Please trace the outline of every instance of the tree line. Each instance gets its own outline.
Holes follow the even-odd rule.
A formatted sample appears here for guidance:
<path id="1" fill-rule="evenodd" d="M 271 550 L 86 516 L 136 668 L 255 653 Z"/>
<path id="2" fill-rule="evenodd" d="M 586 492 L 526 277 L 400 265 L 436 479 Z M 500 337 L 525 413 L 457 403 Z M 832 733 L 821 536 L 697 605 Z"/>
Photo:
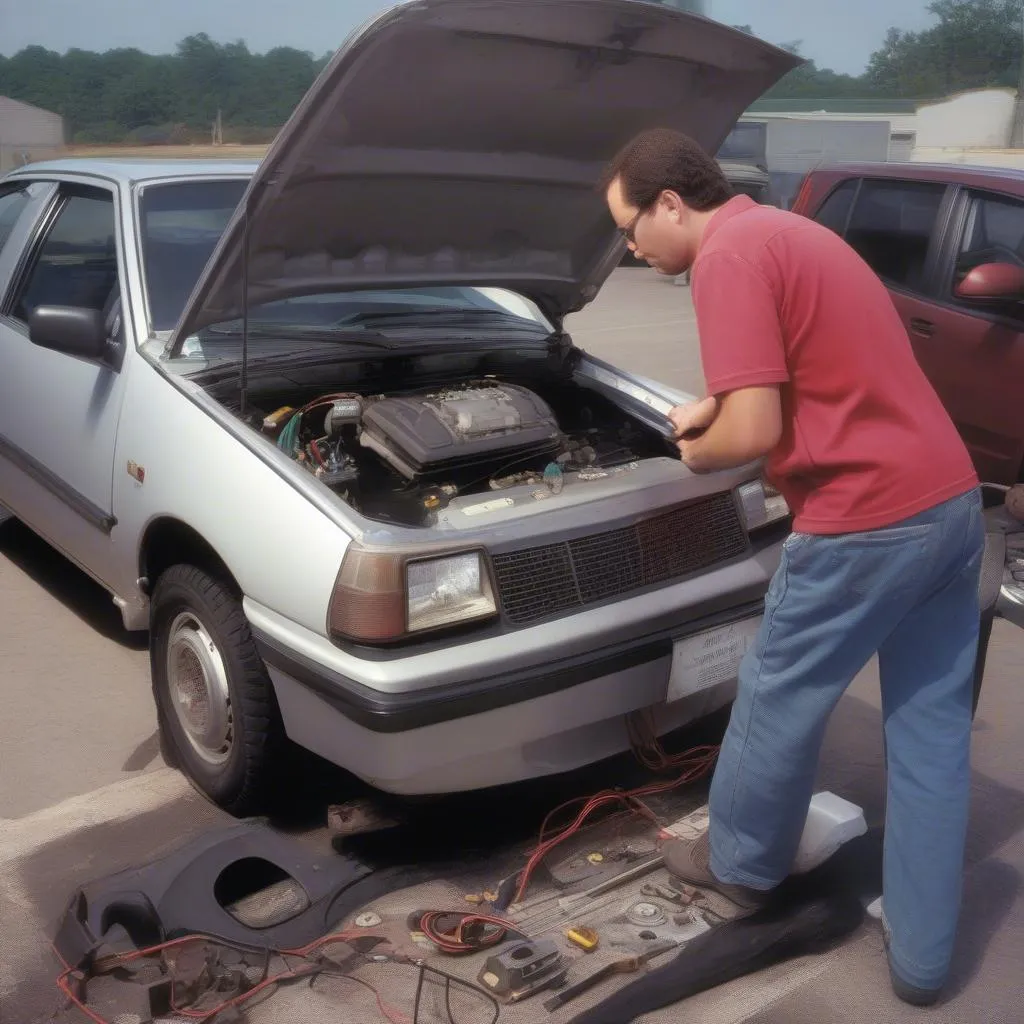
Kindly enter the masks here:
<path id="1" fill-rule="evenodd" d="M 251 53 L 243 41 L 220 45 L 203 32 L 180 41 L 172 55 L 151 55 L 136 49 L 116 49 L 98 53 L 73 48 L 63 55 L 32 45 L 7 58 L 0 57 L 0 93 L 63 115 L 67 140 L 78 143 L 211 141 L 211 127 L 219 116 L 225 142 L 268 142 L 286 120 L 332 55 L 319 57 L 285 46 L 260 54 Z"/>
<path id="2" fill-rule="evenodd" d="M 61 54 L 33 45 L 9 57 L 0 56 L 0 93 L 63 115 L 69 142 L 207 142 L 219 117 L 224 142 L 268 142 L 288 117 L 330 58 L 283 46 L 258 55 L 241 42 L 220 44 L 201 33 L 183 39 L 172 54 L 154 55 L 135 49 L 113 49 L 100 54 L 75 48 Z M 839 74 L 808 61 L 788 75 L 767 95 L 774 99 L 935 99 L 961 90 L 992 86 L 1016 86 L 1020 75 L 1024 0 L 933 0 L 927 8 L 937 20 L 933 27 L 916 33 L 892 28 L 861 76 Z M 799 54 L 801 41 L 782 44 Z"/>

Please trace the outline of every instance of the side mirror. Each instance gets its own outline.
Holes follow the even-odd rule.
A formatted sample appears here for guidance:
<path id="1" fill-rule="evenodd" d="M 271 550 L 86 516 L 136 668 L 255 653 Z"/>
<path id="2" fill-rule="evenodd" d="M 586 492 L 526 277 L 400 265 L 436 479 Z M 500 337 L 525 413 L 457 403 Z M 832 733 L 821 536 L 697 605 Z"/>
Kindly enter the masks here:
<path id="1" fill-rule="evenodd" d="M 959 298 L 978 300 L 1024 300 L 1024 268 L 1011 263 L 984 263 L 969 271 L 955 289 L 955 293 Z"/>
<path id="2" fill-rule="evenodd" d="M 72 356 L 97 361 L 102 360 L 108 353 L 108 341 L 104 314 L 100 311 L 78 307 L 41 305 L 34 310 L 29 319 L 29 338 L 33 344 Z"/>

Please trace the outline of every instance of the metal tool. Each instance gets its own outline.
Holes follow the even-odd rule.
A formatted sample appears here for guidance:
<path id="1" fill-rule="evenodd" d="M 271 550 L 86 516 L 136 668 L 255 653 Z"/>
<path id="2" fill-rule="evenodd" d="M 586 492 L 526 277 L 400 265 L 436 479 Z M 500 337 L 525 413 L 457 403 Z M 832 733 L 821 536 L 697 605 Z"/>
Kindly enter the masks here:
<path id="1" fill-rule="evenodd" d="M 660 899 L 682 906 L 686 906 L 691 902 L 691 898 L 684 893 L 677 890 L 671 887 L 660 885 L 656 883 L 644 883 L 641 888 L 641 894 L 649 898 Z"/>
<path id="2" fill-rule="evenodd" d="M 573 984 L 567 986 L 544 1002 L 544 1008 L 551 1013 L 607 978 L 617 974 L 635 972 L 652 959 L 672 949 L 676 948 L 678 944 L 672 940 L 663 940 L 653 943 L 641 953 L 630 957 L 608 963 L 589 976 Z"/>
<path id="3" fill-rule="evenodd" d="M 583 892 L 560 898 L 557 903 L 562 910 L 566 910 L 617 887 L 651 872 L 664 863 L 664 856 L 660 854 L 641 864 L 604 881 Z"/>
<path id="4" fill-rule="evenodd" d="M 639 902 L 632 905 L 627 909 L 626 916 L 633 924 L 646 928 L 658 926 L 665 923 L 667 919 L 666 913 L 659 905 L 648 902 Z"/>

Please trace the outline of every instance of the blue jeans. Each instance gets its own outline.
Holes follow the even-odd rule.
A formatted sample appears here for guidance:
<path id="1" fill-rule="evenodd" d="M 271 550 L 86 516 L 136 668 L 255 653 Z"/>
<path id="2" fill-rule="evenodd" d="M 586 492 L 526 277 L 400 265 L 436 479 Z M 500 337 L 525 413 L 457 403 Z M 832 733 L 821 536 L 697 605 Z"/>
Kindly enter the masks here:
<path id="1" fill-rule="evenodd" d="M 773 888 L 789 873 L 807 815 L 827 720 L 851 681 L 877 651 L 879 659 L 888 780 L 884 849 L 883 907 L 893 969 L 903 980 L 923 988 L 940 988 L 948 971 L 959 914 L 969 797 L 972 678 L 979 633 L 979 575 L 985 540 L 980 492 L 973 490 L 888 528 L 834 536 L 794 534 L 785 542 L 781 563 L 771 583 L 760 633 L 741 665 L 737 695 L 710 790 L 711 871 L 722 881 L 762 889 Z"/>

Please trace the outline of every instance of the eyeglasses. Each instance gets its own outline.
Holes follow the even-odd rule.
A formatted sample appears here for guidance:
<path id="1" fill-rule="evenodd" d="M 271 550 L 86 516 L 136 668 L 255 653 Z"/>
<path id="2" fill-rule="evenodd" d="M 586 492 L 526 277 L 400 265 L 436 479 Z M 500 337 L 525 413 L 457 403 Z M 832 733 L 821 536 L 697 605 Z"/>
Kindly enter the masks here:
<path id="1" fill-rule="evenodd" d="M 619 229 L 623 235 L 625 239 L 629 244 L 636 245 L 635 232 L 639 219 L 647 212 L 645 209 L 640 209 L 627 225 Z"/>

